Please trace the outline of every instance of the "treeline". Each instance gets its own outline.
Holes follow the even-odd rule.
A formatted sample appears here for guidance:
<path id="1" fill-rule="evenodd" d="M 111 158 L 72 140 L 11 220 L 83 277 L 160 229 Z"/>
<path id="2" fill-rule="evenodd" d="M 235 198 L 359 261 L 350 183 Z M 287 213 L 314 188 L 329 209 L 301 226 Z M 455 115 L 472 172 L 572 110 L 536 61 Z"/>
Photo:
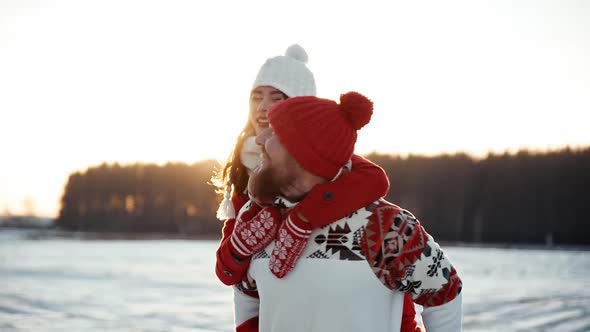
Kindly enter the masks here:
<path id="1" fill-rule="evenodd" d="M 590 148 L 538 153 L 523 151 L 516 154 L 491 154 L 482 159 L 476 159 L 464 154 L 444 155 L 432 157 L 416 156 L 403 157 L 387 155 L 373 154 L 366 156 L 384 168 L 390 178 L 391 186 L 387 199 L 413 212 L 438 240 L 472 242 L 570 244 L 590 244 L 590 227 L 584 226 L 590 215 Z M 214 218 L 219 200 L 209 182 L 214 169 L 219 166 L 211 160 L 191 165 L 177 163 L 161 166 L 140 164 L 125 166 L 103 164 L 71 175 L 65 189 L 60 213 L 57 224 L 65 229 L 87 231 L 139 232 L 169 232 L 196 235 L 219 236 L 222 223 Z"/>
<path id="2" fill-rule="evenodd" d="M 125 166 L 104 164 L 70 175 L 64 191 L 59 216 L 56 222 L 59 227 L 69 230 L 82 231 L 137 232 L 177 233 L 195 235 L 219 234 L 221 223 L 214 218 L 218 202 L 212 186 L 208 185 L 214 168 L 218 166 L 214 161 L 204 161 L 190 165 L 179 163 L 169 163 L 163 166 L 148 164 L 137 164 Z"/>
<path id="3" fill-rule="evenodd" d="M 516 154 L 488 155 L 486 159 L 476 160 L 464 154 L 429 157 L 411 156 L 404 158 L 372 154 L 367 157 L 386 169 L 391 185 L 387 199 L 413 212 L 437 239 L 450 241 L 510 243 L 590 244 L 590 227 L 585 226 L 590 219 L 590 148 L 576 150 L 568 149 L 553 152 L 537 153 L 521 151 Z"/>

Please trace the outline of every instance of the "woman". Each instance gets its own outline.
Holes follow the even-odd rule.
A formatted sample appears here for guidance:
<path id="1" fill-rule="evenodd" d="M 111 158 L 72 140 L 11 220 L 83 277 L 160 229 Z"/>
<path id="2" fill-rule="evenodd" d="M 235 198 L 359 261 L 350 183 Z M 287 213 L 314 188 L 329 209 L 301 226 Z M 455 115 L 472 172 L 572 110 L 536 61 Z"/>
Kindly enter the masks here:
<path id="1" fill-rule="evenodd" d="M 238 212 L 249 199 L 246 190 L 250 172 L 260 163 L 260 148 L 255 142 L 255 137 L 268 126 L 267 112 L 272 105 L 290 97 L 312 95 L 316 95 L 316 90 L 314 76 L 306 65 L 308 57 L 304 49 L 298 45 L 291 45 L 284 55 L 267 59 L 259 71 L 250 94 L 248 122 L 238 136 L 234 149 L 216 180 L 225 196 L 218 211 L 219 219 L 225 219 L 220 246 L 217 251 L 216 274 L 225 285 L 236 285 L 245 280 L 250 260 L 249 255 L 237 251 L 231 240 Z M 303 200 L 289 211 L 289 215 L 295 215 L 309 223 L 311 229 L 323 227 L 372 202 L 386 195 L 389 188 L 389 183 L 385 173 L 380 167 L 357 155 L 352 158 L 352 164 L 350 172 L 342 174 L 335 180 L 315 187 Z M 416 326 L 414 319 L 415 310 L 411 301 L 406 300 L 404 315 L 403 331 L 414 331 Z M 257 321 L 249 321 L 237 327 L 239 331 L 257 330 Z M 301 252 L 288 252 L 295 262 Z M 292 266 L 283 272 L 283 277 Z M 332 204 L 336 200 L 340 204 Z M 254 203 L 251 208 L 257 208 Z M 318 209 L 318 204 L 324 208 Z"/>

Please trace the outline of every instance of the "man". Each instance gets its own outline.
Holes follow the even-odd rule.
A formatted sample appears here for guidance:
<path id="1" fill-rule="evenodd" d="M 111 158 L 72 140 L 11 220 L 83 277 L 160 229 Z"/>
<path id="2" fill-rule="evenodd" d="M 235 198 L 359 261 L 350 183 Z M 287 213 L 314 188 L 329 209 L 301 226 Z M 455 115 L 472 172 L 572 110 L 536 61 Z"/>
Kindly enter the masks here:
<path id="1" fill-rule="evenodd" d="M 423 306 L 423 322 L 428 332 L 461 330 L 462 283 L 456 271 L 438 245 L 411 213 L 384 200 L 379 200 L 325 227 L 314 229 L 298 213 L 285 213 L 316 186 L 336 179 L 349 169 L 358 130 L 368 123 L 372 114 L 372 102 L 358 93 L 351 92 L 341 96 L 340 103 L 315 97 L 295 97 L 276 104 L 268 113 L 270 127 L 257 136 L 257 141 L 263 148 L 263 162 L 251 175 L 248 184 L 249 193 L 253 200 L 245 205 L 238 216 L 232 241 L 235 248 L 249 254 L 252 247 L 268 243 L 269 234 L 282 223 L 275 240 L 252 257 L 248 272 L 250 281 L 235 288 L 235 318 L 238 326 L 255 319 L 260 331 L 362 331 L 381 332 L 400 331 L 404 293 L 410 294 L 414 302 Z M 290 261 L 284 253 L 296 246 L 304 246 L 297 261 Z M 283 213 L 277 213 L 276 206 L 258 207 L 275 198 Z M 333 193 L 325 192 L 322 198 L 328 202 L 334 200 Z M 254 290 L 258 291 L 259 299 L 243 295 Z"/>

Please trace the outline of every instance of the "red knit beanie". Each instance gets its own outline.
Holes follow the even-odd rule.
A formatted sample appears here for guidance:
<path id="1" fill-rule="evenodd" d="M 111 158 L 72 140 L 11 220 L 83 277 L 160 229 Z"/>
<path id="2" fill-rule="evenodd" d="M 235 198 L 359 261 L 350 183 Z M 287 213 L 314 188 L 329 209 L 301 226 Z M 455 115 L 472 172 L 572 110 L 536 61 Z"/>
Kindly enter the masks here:
<path id="1" fill-rule="evenodd" d="M 373 103 L 366 97 L 356 92 L 349 92 L 340 96 L 340 105 L 331 100 L 308 96 L 290 98 L 274 105 L 268 113 L 269 122 L 283 145 L 287 150 L 301 165 L 306 170 L 316 175 L 329 179 L 333 178 L 352 156 L 357 136 L 357 131 L 369 122 L 373 111 Z"/>

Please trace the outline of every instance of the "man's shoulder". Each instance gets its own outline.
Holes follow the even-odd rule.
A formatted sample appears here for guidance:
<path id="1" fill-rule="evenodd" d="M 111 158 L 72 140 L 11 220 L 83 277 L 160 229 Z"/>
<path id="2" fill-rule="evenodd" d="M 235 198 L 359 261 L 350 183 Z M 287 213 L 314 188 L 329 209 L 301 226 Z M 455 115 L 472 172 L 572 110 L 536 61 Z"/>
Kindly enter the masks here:
<path id="1" fill-rule="evenodd" d="M 367 229 L 369 234 L 374 233 L 378 233 L 382 236 L 393 236 L 394 234 L 407 226 L 414 228 L 419 222 L 415 216 L 409 211 L 399 206 L 384 199 L 379 199 L 366 206 L 351 213 L 345 217 L 330 224 L 325 228 L 340 226 L 347 224 L 353 229 L 361 229 L 364 234 Z"/>
<path id="2" fill-rule="evenodd" d="M 394 218 L 399 215 L 399 217 L 403 218 L 407 218 L 416 219 L 414 215 L 409 211 L 399 206 L 384 199 L 380 199 L 374 202 L 373 202 L 364 208 L 363 209 L 370 212 L 371 216 L 368 218 Z"/>
<path id="3" fill-rule="evenodd" d="M 396 209 L 401 210 L 402 208 L 397 205 L 382 198 L 376 201 L 375 201 L 366 207 L 366 208 L 370 210 L 383 209 Z"/>
<path id="4" fill-rule="evenodd" d="M 413 230 L 421 224 L 416 217 L 409 211 L 395 204 L 382 199 L 380 199 L 366 208 L 366 211 L 370 214 L 365 217 L 366 221 L 365 228 L 367 237 L 377 236 L 373 240 L 380 244 L 390 238 L 395 238 L 400 235 L 413 233 Z"/>

